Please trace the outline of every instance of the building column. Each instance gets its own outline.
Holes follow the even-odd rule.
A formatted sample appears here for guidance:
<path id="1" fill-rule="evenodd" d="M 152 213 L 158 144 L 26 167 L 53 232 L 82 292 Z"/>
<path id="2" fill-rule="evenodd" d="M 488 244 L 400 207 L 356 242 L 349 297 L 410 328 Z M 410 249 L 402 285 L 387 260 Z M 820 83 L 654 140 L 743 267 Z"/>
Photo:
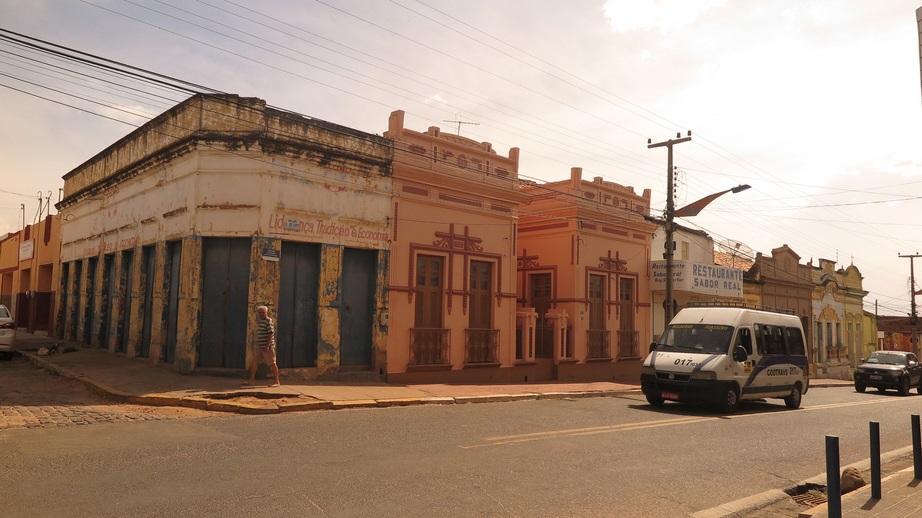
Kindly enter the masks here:
<path id="1" fill-rule="evenodd" d="M 340 329 L 340 299 L 343 247 L 339 245 L 321 244 L 321 253 L 318 304 L 318 328 L 319 332 L 318 343 L 317 368 L 320 375 L 338 369 L 340 362 L 340 346 L 341 342 Z"/>
<path id="2" fill-rule="evenodd" d="M 255 310 L 257 306 L 264 305 L 269 308 L 269 314 L 276 322 L 276 330 L 278 324 L 277 320 L 279 299 L 280 275 L 281 239 L 255 236 L 251 242 L 250 273 L 248 291 L 247 326 L 247 341 L 245 365 L 249 366 L 252 361 L 252 348 L 249 344 L 255 343 L 257 328 L 257 315 Z"/>
<path id="3" fill-rule="evenodd" d="M 144 291 L 142 283 L 143 275 L 143 248 L 139 245 L 134 247 L 132 259 L 133 263 L 131 270 L 133 273 L 132 277 L 128 281 L 128 291 L 131 303 L 130 304 L 129 327 L 126 346 L 126 355 L 130 357 L 135 357 L 140 349 L 140 342 L 142 334 L 143 322 L 143 313 Z"/>
<path id="4" fill-rule="evenodd" d="M 79 281 L 79 290 L 75 289 L 74 293 L 79 292 L 79 303 L 76 308 L 75 318 L 76 332 L 75 341 L 79 343 L 83 342 L 84 327 L 86 323 L 85 314 L 86 312 L 87 298 L 89 291 L 88 280 L 89 282 L 88 272 L 89 258 L 76 259 L 73 264 L 80 262 L 82 266 L 79 279 L 75 278 L 75 282 Z"/>
<path id="5" fill-rule="evenodd" d="M 92 326 L 90 340 L 88 345 L 100 347 L 106 347 L 106 344 L 99 344 L 99 333 L 102 327 L 102 311 L 104 299 L 103 288 L 103 283 L 105 267 L 105 254 L 101 253 L 96 256 L 96 268 L 93 278 L 88 280 L 88 284 L 92 283 L 94 296 L 93 307 L 88 309 L 93 312 Z"/>
<path id="6" fill-rule="evenodd" d="M 197 350 L 200 329 L 199 318 L 201 307 L 201 299 L 202 241 L 200 236 L 189 236 L 183 238 L 181 242 L 181 257 L 179 291 L 176 346 L 176 354 L 174 364 L 174 369 L 183 373 L 189 373 L 194 370 L 197 359 Z"/>
<path id="7" fill-rule="evenodd" d="M 110 291 L 111 297 L 109 303 L 109 329 L 107 335 L 107 344 L 102 345 L 112 353 L 116 352 L 118 343 L 118 329 L 122 314 L 122 304 L 121 275 L 123 264 L 123 258 L 121 250 L 108 255 L 112 255 L 112 269 L 110 273 Z"/>
<path id="8" fill-rule="evenodd" d="M 378 250 L 376 260 L 376 272 L 375 311 L 372 332 L 372 345 L 373 349 L 372 368 L 377 370 L 382 374 L 386 372 L 387 364 L 387 352 L 389 321 L 389 250 Z"/>
<path id="9" fill-rule="evenodd" d="M 151 313 L 152 317 L 149 356 L 152 363 L 159 363 L 164 345 L 166 319 L 165 314 L 165 300 L 167 289 L 164 283 L 166 279 L 165 271 L 167 247 L 165 241 L 157 241 L 154 245 L 154 278 Z"/>

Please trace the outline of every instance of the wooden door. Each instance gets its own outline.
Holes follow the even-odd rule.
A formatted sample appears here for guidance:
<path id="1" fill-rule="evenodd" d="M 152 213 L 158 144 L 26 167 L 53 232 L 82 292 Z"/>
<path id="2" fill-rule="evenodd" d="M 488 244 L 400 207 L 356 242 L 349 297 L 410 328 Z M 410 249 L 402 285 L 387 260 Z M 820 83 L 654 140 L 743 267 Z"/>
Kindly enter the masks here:
<path id="1" fill-rule="evenodd" d="M 587 285 L 589 309 L 588 350 L 590 358 L 610 358 L 609 338 L 606 323 L 606 294 L 605 284 L 608 277 L 603 275 L 590 274 Z"/>
<path id="2" fill-rule="evenodd" d="M 342 298 L 341 317 L 341 345 L 340 364 L 346 366 L 371 368 L 373 343 L 372 337 L 375 308 L 376 274 L 376 251 L 345 248 L 343 255 L 342 284 L 341 291 Z"/>
<path id="3" fill-rule="evenodd" d="M 536 349 L 535 354 L 536 358 L 553 358 L 553 345 L 554 331 L 551 321 L 546 318 L 546 311 L 551 308 L 552 292 L 552 273 L 535 273 L 528 276 L 529 286 L 529 301 L 537 313 L 535 345 Z"/>
<path id="4" fill-rule="evenodd" d="M 415 308 L 415 318 L 411 338 L 411 362 L 418 365 L 439 364 L 444 364 L 448 362 L 449 356 L 447 349 L 447 333 L 443 328 L 444 257 L 437 256 L 418 255 L 416 261 Z"/>
<path id="5" fill-rule="evenodd" d="M 493 301 L 492 278 L 493 263 L 484 261 L 471 261 L 469 276 L 469 323 L 466 340 L 467 349 L 466 354 L 467 363 L 493 362 L 497 361 L 496 341 L 497 337 L 493 327 Z"/>
<path id="6" fill-rule="evenodd" d="M 113 309 L 113 303 L 115 292 L 115 280 L 113 279 L 114 269 L 114 254 L 109 254 L 104 256 L 102 292 L 103 297 L 101 307 L 101 322 L 98 335 L 98 345 L 103 348 L 108 348 L 109 331 L 111 326 L 111 321 Z"/>
<path id="7" fill-rule="evenodd" d="M 619 280 L 619 291 L 618 295 L 620 324 L 619 327 L 619 357 L 633 357 L 639 355 L 639 338 L 635 323 L 636 308 L 635 291 L 635 279 L 622 276 Z"/>
<path id="8" fill-rule="evenodd" d="M 198 366 L 203 367 L 245 368 L 247 323 L 248 317 L 247 304 L 250 268 L 250 258 L 251 240 L 246 238 L 203 238 L 202 298 Z"/>
<path id="9" fill-rule="evenodd" d="M 277 312 L 277 356 L 278 366 L 282 368 L 312 367 L 316 365 L 318 333 L 317 322 L 317 303 L 319 284 L 319 276 L 320 250 L 319 245 L 306 243 L 282 242 L 280 265 L 281 274 L 280 279 L 279 306 Z"/>

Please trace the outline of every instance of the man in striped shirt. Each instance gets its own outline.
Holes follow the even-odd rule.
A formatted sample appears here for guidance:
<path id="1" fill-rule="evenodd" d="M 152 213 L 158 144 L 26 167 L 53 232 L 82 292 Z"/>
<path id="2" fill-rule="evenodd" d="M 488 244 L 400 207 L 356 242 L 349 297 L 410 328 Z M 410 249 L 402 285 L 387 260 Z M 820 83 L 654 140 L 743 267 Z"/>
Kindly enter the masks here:
<path id="1" fill-rule="evenodd" d="M 268 306 L 259 306 L 257 309 L 257 328 L 255 345 L 253 348 L 253 360 L 250 366 L 250 384 L 255 384 L 255 378 L 259 363 L 266 363 L 272 371 L 275 381 L 272 386 L 280 386 L 280 382 L 279 371 L 276 360 L 276 348 L 275 329 L 273 320 L 268 316 Z"/>

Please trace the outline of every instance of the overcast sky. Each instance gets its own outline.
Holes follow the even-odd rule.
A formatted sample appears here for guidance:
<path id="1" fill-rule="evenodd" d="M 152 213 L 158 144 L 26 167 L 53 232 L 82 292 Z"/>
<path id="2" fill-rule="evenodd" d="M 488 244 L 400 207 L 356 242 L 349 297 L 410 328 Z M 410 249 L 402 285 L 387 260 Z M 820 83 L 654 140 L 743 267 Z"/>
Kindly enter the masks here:
<path id="1" fill-rule="evenodd" d="M 856 265 L 863 273 L 870 303 L 879 298 L 883 314 L 909 310 L 908 261 L 896 255 L 922 249 L 922 219 L 922 168 L 922 96 L 915 10 L 922 1 L 693 0 L 517 1 L 369 0 L 0 0 L 0 26 L 226 91 L 263 98 L 271 104 L 374 133 L 384 132 L 391 109 L 407 110 L 407 126 L 421 130 L 460 117 L 480 124 L 463 128 L 464 136 L 492 142 L 502 154 L 512 145 L 522 148 L 520 174 L 547 180 L 566 178 L 572 165 L 584 167 L 584 174 L 654 191 L 654 210 L 665 207 L 665 150 L 647 150 L 646 139 L 662 140 L 691 129 L 694 141 L 676 147 L 676 164 L 680 169 L 679 204 L 746 182 L 754 187 L 741 194 L 724 196 L 687 223 L 765 253 L 785 242 L 806 260 L 822 257 Z M 62 175 L 131 130 L 125 126 L 0 87 L 0 189 L 33 196 L 37 190 L 58 192 Z M 30 223 L 37 208 L 36 199 L 0 192 L 0 233 L 21 226 L 20 203 L 25 202 Z M 0 73 L 72 91 L 89 92 L 38 74 L 9 55 L 0 54 Z M 95 97 L 132 109 L 160 113 L 167 106 L 96 92 Z M 0 83 L 47 95 L 42 89 L 0 75 Z"/>

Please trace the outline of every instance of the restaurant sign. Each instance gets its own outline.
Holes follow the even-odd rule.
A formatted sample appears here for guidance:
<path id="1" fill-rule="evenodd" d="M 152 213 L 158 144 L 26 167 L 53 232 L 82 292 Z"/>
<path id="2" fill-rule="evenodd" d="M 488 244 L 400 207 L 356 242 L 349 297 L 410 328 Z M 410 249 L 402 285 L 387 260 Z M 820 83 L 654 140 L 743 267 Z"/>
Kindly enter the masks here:
<path id="1" fill-rule="evenodd" d="M 736 298 L 742 298 L 743 277 L 742 270 L 721 266 L 678 260 L 673 262 L 673 290 L 684 291 L 693 293 Z M 666 265 L 665 260 L 651 261 L 652 290 L 657 291 L 665 291 Z"/>

